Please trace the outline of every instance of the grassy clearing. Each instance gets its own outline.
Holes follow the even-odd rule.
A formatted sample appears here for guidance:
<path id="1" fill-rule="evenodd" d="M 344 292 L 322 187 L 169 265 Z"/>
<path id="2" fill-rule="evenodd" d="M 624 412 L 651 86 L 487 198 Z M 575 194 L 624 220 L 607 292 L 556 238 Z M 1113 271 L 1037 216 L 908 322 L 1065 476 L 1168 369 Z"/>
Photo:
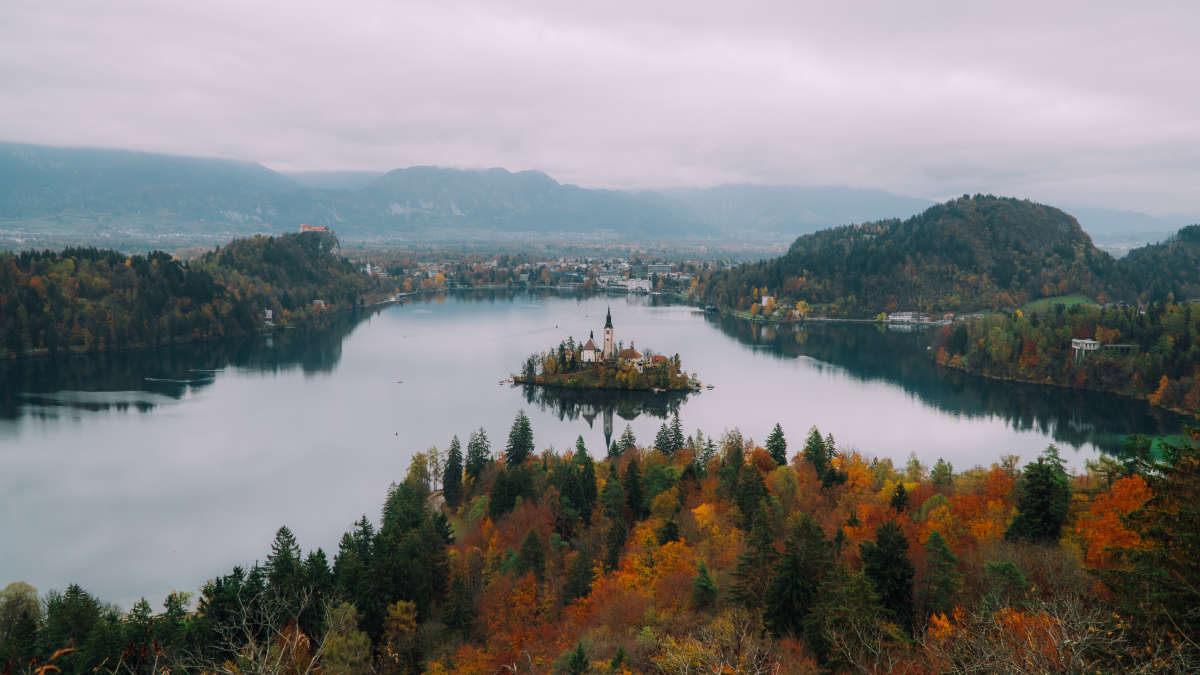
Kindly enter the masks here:
<path id="1" fill-rule="evenodd" d="M 1025 313 L 1044 311 L 1050 309 L 1055 305 L 1060 304 L 1069 307 L 1086 304 L 1092 305 L 1096 304 L 1094 300 L 1083 295 L 1079 294 L 1068 295 L 1043 298 L 1028 303 L 1021 308 Z"/>

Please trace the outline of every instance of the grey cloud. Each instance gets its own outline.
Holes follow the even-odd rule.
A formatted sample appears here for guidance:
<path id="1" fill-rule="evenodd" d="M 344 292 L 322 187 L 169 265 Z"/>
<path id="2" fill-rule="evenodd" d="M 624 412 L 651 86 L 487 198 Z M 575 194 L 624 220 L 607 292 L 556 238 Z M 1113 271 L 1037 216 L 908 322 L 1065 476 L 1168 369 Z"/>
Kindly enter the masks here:
<path id="1" fill-rule="evenodd" d="M 643 188 L 728 182 L 831 184 L 877 187 L 928 197 L 980 191 L 1159 212 L 1200 210 L 1194 187 L 1200 168 L 1200 49 L 1193 35 L 1200 9 L 1190 3 L 1005 2 L 810 3 L 610 2 L 606 3 L 518 2 L 174 2 L 123 0 L 102 3 L 10 0 L 0 10 L 0 138 L 18 141 L 110 146 L 255 160 L 280 169 L 387 169 L 415 164 L 539 168 L 564 181 L 598 187 Z"/>

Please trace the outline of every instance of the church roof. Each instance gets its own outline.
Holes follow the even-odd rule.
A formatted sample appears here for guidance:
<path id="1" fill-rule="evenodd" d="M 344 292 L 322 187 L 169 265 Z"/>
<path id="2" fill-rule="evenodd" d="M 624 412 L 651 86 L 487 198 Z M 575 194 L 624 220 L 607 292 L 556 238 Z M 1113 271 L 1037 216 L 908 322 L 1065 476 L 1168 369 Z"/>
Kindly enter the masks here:
<path id="1" fill-rule="evenodd" d="M 631 347 L 623 349 L 619 352 L 618 357 L 622 359 L 636 360 L 641 358 L 643 356 L 635 349 Z"/>
<path id="2" fill-rule="evenodd" d="M 592 339 L 589 339 L 583 347 L 583 351 L 597 351 L 598 349 L 594 343 Z"/>

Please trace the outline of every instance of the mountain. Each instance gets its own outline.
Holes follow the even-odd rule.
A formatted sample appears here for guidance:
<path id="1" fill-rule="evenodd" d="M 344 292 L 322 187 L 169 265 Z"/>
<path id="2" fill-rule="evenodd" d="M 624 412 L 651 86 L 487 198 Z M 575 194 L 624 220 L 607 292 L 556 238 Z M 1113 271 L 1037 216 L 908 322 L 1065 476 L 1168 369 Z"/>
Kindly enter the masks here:
<path id="1" fill-rule="evenodd" d="M 781 233 L 791 237 L 834 226 L 908 216 L 921 212 L 934 203 L 927 200 L 897 195 L 883 191 L 834 186 L 786 186 L 731 184 L 702 189 L 688 188 L 664 190 L 663 195 L 672 200 L 686 217 L 725 232 Z"/>
<path id="2" fill-rule="evenodd" d="M 1059 209 L 1024 200 L 978 195 L 940 203 L 906 220 L 894 219 L 831 229 L 799 237 L 782 258 L 746 265 L 707 278 L 700 291 L 702 299 L 728 308 L 748 309 L 764 295 L 774 295 L 779 304 L 802 300 L 833 315 L 870 316 L 882 311 L 913 310 L 936 312 L 1015 307 L 1037 298 L 1080 293 L 1093 297 L 1125 287 L 1117 264 L 1109 255 L 1097 249 L 1075 219 Z"/>
<path id="3" fill-rule="evenodd" d="M 1178 300 L 1200 298 L 1200 225 L 1191 225 L 1180 230 L 1166 241 L 1135 249 L 1119 261 L 1129 287 L 1138 290 L 1143 299 L 1154 301 L 1165 300 L 1170 293 Z"/>
<path id="4" fill-rule="evenodd" d="M 182 234 L 227 238 L 231 234 L 293 230 L 301 223 L 330 226 L 341 236 L 361 239 L 450 238 L 508 233 L 568 233 L 639 238 L 705 236 L 713 229 L 686 219 L 664 198 L 655 194 L 586 189 L 558 183 L 544 173 L 529 171 L 513 173 L 503 169 L 471 170 L 418 167 L 397 170 L 382 175 L 357 172 L 297 174 L 298 181 L 254 163 L 111 150 L 0 144 L 0 228 L 26 233 L 50 233 L 82 240 L 117 232 L 147 235 Z"/>

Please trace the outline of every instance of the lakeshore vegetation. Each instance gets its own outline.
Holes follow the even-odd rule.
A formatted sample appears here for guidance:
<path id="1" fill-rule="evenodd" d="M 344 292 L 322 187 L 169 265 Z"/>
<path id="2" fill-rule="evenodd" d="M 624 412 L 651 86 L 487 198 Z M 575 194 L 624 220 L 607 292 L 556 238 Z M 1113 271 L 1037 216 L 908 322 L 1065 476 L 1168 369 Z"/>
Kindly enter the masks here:
<path id="1" fill-rule="evenodd" d="M 622 345 L 617 348 L 618 357 L 607 361 L 597 355 L 593 361 L 584 360 L 584 345 L 576 343 L 572 337 L 545 353 L 530 354 L 523 363 L 521 373 L 513 377 L 514 382 L 521 384 L 580 389 L 589 389 L 688 391 L 699 387 L 697 381 L 684 372 L 679 354 L 668 357 L 651 353 L 641 354 L 631 346 L 627 349 Z"/>
<path id="2" fill-rule="evenodd" d="M 322 314 L 356 306 L 373 290 L 372 281 L 359 273 L 354 265 L 339 255 L 337 240 L 327 232 L 308 232 L 274 237 L 261 236 L 239 239 L 190 261 L 180 261 L 163 252 L 129 256 L 115 251 L 88 248 L 69 248 L 59 251 L 0 252 L 0 358 L 151 347 L 191 341 L 246 336 L 265 330 L 265 310 L 271 310 L 273 326 L 284 327 L 320 321 Z"/>
<path id="3" fill-rule="evenodd" d="M 1144 439 L 1131 439 L 1127 454 L 1090 463 L 1084 473 L 1070 474 L 1053 446 L 1021 468 L 1016 457 L 1001 457 L 988 468 L 869 459 L 813 429 L 790 440 L 778 425 L 761 446 L 734 430 L 717 437 L 664 430 L 654 444 L 641 445 L 628 429 L 599 461 L 585 447 L 537 453 L 530 421 L 519 412 L 499 453 L 482 429 L 414 457 L 404 479 L 390 486 L 377 521 L 363 515 L 344 535 L 332 557 L 320 548 L 305 553 L 291 530 L 280 526 L 264 562 L 213 577 L 196 594 L 172 592 L 159 612 L 143 600 L 124 612 L 74 585 L 42 595 L 26 584 L 12 583 L 0 593 L 0 661 L 8 672 L 438 673 L 553 672 L 582 673 L 668 672 L 1188 672 L 1200 667 L 1200 593 L 1200 430 L 1152 455 Z"/>

